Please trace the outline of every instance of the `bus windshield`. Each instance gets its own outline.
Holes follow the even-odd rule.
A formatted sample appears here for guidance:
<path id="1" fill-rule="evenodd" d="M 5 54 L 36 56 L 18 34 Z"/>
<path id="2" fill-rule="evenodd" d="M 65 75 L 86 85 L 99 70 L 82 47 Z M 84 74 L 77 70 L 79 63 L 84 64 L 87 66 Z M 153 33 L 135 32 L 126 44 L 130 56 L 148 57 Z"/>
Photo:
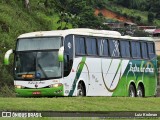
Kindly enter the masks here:
<path id="1" fill-rule="evenodd" d="M 50 43 L 47 43 L 47 40 L 43 40 L 45 42 L 42 42 L 42 40 L 39 40 L 40 41 L 40 45 L 37 41 L 37 39 L 33 40 L 35 39 L 30 40 L 30 39 L 24 41 L 24 38 L 21 42 L 21 40 L 18 41 L 17 50 L 15 56 L 15 79 L 19 79 L 30 80 L 39 79 L 44 80 L 48 79 L 61 77 L 61 64 L 58 60 L 58 49 L 60 48 L 61 44 L 61 39 L 57 40 L 57 41 L 55 40 L 52 38 L 53 41 L 56 41 L 56 43 L 54 44 L 55 43 L 50 40 Z M 52 48 L 50 44 L 53 43 Z M 30 43 L 31 40 L 33 44 Z M 22 46 L 26 46 L 27 47 L 22 47 Z M 31 46 L 28 45 L 30 44 Z M 55 45 L 56 44 L 56 47 Z"/>

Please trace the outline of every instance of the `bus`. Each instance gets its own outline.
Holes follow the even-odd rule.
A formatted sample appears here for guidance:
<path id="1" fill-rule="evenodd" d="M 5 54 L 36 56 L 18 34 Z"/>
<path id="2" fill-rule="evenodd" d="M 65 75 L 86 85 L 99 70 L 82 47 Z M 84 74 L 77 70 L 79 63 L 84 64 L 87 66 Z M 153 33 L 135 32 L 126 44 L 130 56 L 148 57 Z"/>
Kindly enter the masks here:
<path id="1" fill-rule="evenodd" d="M 157 58 L 155 52 L 155 45 L 153 40 L 149 37 L 138 37 L 122 36 L 119 32 L 115 31 L 103 30 L 99 30 L 83 28 L 78 28 L 74 29 L 46 31 L 33 32 L 20 35 L 17 39 L 15 51 L 11 49 L 6 52 L 4 61 L 7 66 L 9 63 L 9 56 L 14 52 L 14 81 L 15 91 L 17 96 L 26 97 L 36 97 L 73 96 L 120 96 L 137 97 L 154 96 L 156 95 L 157 81 Z"/>

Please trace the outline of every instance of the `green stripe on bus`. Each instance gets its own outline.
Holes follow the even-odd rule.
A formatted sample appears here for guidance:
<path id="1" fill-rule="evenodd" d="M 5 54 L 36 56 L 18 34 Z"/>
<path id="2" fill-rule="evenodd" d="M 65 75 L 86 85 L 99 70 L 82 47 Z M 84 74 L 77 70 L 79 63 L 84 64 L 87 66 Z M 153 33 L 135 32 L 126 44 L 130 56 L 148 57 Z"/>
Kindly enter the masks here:
<path id="1" fill-rule="evenodd" d="M 76 87 L 76 84 L 82 72 L 86 59 L 86 57 L 83 57 L 81 61 L 82 62 L 80 62 L 78 67 L 79 67 L 76 73 L 76 75 L 74 79 L 72 86 L 73 85 L 72 91 L 71 89 L 68 96 L 72 96 Z"/>
<path id="2" fill-rule="evenodd" d="M 115 74 L 110 86 L 110 89 L 112 87 L 113 83 L 118 72 L 121 67 L 120 67 L 122 63 L 122 60 L 120 60 L 118 67 Z M 121 70 L 120 73 L 121 74 Z M 119 76 L 121 77 L 121 75 Z"/>

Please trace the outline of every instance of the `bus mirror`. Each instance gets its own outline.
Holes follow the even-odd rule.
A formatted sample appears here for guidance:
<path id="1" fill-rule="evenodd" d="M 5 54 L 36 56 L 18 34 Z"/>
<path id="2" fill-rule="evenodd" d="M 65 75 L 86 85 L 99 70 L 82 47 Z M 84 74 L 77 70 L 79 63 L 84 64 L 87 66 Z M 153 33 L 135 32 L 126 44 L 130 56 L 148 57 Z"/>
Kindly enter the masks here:
<path id="1" fill-rule="evenodd" d="M 59 62 L 63 62 L 64 58 L 64 46 L 62 46 L 59 50 L 58 54 L 58 58 Z"/>
<path id="2" fill-rule="evenodd" d="M 4 62 L 5 65 L 9 65 L 9 58 L 10 56 L 13 52 L 13 50 L 11 49 L 9 50 L 5 53 Z"/>

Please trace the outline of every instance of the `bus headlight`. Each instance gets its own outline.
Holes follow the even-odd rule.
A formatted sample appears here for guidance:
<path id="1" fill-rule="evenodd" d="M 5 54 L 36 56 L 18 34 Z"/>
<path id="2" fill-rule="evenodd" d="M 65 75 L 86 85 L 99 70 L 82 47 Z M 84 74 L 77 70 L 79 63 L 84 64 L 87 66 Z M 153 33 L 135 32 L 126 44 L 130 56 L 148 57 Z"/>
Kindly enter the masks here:
<path id="1" fill-rule="evenodd" d="M 49 85 L 50 88 L 55 87 L 59 87 L 63 85 L 62 83 L 59 83 L 55 84 Z"/>
<path id="2" fill-rule="evenodd" d="M 20 85 L 15 85 L 15 88 L 21 89 L 25 87 Z"/>

